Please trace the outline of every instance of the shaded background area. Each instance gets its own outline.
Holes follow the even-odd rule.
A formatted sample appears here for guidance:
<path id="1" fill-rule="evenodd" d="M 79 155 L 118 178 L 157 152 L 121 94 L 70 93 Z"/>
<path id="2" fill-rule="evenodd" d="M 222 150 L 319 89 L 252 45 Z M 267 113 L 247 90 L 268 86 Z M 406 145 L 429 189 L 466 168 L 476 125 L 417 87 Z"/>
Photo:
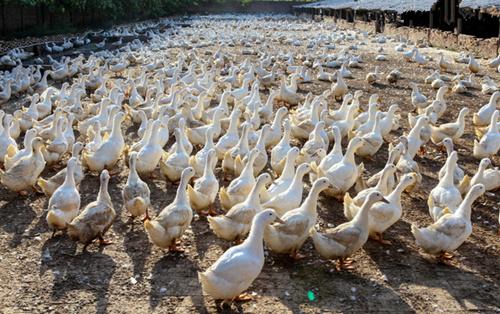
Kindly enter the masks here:
<path id="1" fill-rule="evenodd" d="M 1 0 L 0 5 L 0 36 L 5 39 L 26 36 L 39 36 L 75 32 L 88 28 L 109 27 L 116 23 L 131 22 L 173 15 L 217 13 L 292 13 L 294 5 L 302 4 L 309 1 L 285 1 L 221 0 Z"/>

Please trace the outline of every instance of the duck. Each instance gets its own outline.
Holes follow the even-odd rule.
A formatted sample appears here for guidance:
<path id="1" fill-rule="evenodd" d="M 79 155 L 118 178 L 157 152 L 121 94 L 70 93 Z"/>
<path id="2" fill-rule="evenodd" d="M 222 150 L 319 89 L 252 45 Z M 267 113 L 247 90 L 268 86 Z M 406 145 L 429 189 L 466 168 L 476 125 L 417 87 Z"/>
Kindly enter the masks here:
<path id="1" fill-rule="evenodd" d="M 422 116 L 418 118 L 418 119 L 414 127 L 410 131 L 406 137 L 406 141 L 407 143 L 406 147 L 406 151 L 411 159 L 413 159 L 418 151 L 419 151 L 424 143 L 421 137 L 422 130 L 428 125 L 429 119 L 427 116 Z"/>
<path id="2" fill-rule="evenodd" d="M 465 175 L 464 170 L 457 164 L 453 172 L 453 181 L 456 186 L 460 186 L 463 182 Z M 448 158 L 454 150 L 454 146 L 453 142 L 450 138 L 446 138 L 440 143 L 445 147 L 447 154 Z M 447 167 L 446 163 L 445 163 L 438 173 L 438 178 L 441 179 L 445 176 Z M 468 180 L 467 178 L 466 181 Z"/>
<path id="3" fill-rule="evenodd" d="M 48 210 L 46 218 L 49 228 L 53 230 L 53 237 L 57 230 L 62 230 L 66 229 L 68 224 L 77 216 L 80 209 L 80 195 L 76 186 L 74 175 L 77 164 L 77 157 L 73 157 L 68 160 L 65 181 L 56 189 L 49 199 Z"/>
<path id="4" fill-rule="evenodd" d="M 351 221 L 342 224 L 332 229 L 327 229 L 325 233 L 318 233 L 315 228 L 311 228 L 311 235 L 315 249 L 323 258 L 330 259 L 334 258 L 338 259 L 336 267 L 339 271 L 343 268 L 350 268 L 345 259 L 360 249 L 366 242 L 369 236 L 369 213 L 374 204 L 381 202 L 389 204 L 389 201 L 379 192 L 374 191 L 368 196 L 363 204 Z"/>
<path id="5" fill-rule="evenodd" d="M 271 167 L 275 173 L 279 176 L 282 171 L 286 161 L 285 158 L 292 147 L 290 144 L 291 129 L 290 120 L 286 119 L 283 124 L 283 135 L 281 139 L 271 150 L 271 154 L 270 163 Z"/>
<path id="6" fill-rule="evenodd" d="M 367 179 L 362 178 L 362 180 L 358 180 L 356 183 L 355 189 L 358 193 L 363 190 L 371 187 L 375 187 L 379 182 L 381 178 L 384 173 L 384 170 L 387 165 L 395 165 L 400 158 L 404 150 L 404 146 L 401 142 L 396 145 L 389 143 L 388 152 L 388 158 L 384 167 L 378 172 L 373 175 Z M 392 175 L 388 176 L 387 183 L 387 187 L 388 191 L 393 189 L 396 183 L 395 173 Z"/>
<path id="7" fill-rule="evenodd" d="M 329 142 L 328 141 L 328 137 L 324 138 L 321 136 L 324 131 L 325 121 L 319 121 L 316 125 L 313 131 L 310 135 L 309 140 L 305 142 L 300 152 L 298 160 L 299 163 L 309 163 L 314 162 L 319 165 L 322 156 L 317 155 L 318 150 L 326 151 L 328 147 Z"/>
<path id="8" fill-rule="evenodd" d="M 24 145 L 23 149 L 18 150 L 17 147 L 11 144 L 7 147 L 7 151 L 4 160 L 4 168 L 7 170 L 13 166 L 17 161 L 23 157 L 29 155 L 32 151 L 31 145 L 32 141 L 36 136 L 38 132 L 34 129 L 29 129 L 25 134 L 23 141 Z"/>
<path id="9" fill-rule="evenodd" d="M 280 141 L 282 137 L 283 133 L 282 127 L 285 115 L 289 112 L 288 111 L 286 107 L 280 107 L 276 112 L 266 139 L 265 144 L 266 148 L 269 148 L 274 146 L 278 144 Z"/>
<path id="10" fill-rule="evenodd" d="M 427 97 L 419 91 L 417 83 L 411 82 L 409 84 L 412 89 L 411 98 L 412 105 L 417 109 L 418 108 L 425 108 L 427 103 Z"/>
<path id="11" fill-rule="evenodd" d="M 371 156 L 375 155 L 382 145 L 384 141 L 381 131 L 381 120 L 383 115 L 382 112 L 377 112 L 374 124 L 371 132 L 362 135 L 361 138 L 363 141 L 365 143 L 356 150 L 356 155 L 364 157 Z"/>
<path id="12" fill-rule="evenodd" d="M 206 134 L 205 144 L 203 148 L 197 152 L 194 156 L 190 156 L 189 162 L 190 166 L 195 169 L 195 177 L 201 177 L 204 172 L 204 170 L 206 163 L 209 151 L 215 148 L 213 141 L 213 130 L 208 130 Z"/>
<path id="13" fill-rule="evenodd" d="M 492 165 L 490 158 L 483 158 L 480 162 L 478 169 L 475 175 L 471 178 L 470 182 L 470 186 L 473 186 L 477 184 L 483 184 L 486 191 L 492 191 L 500 188 L 500 171 L 498 167 L 487 169 L 488 167 Z"/>
<path id="14" fill-rule="evenodd" d="M 493 80 L 488 76 L 484 76 L 481 85 L 481 92 L 484 94 L 492 94 L 497 91 L 498 91 L 498 87 L 495 81 Z"/>
<path id="15" fill-rule="evenodd" d="M 191 206 L 197 213 L 202 214 L 215 215 L 216 212 L 213 206 L 219 190 L 219 182 L 213 171 L 217 162 L 217 157 L 216 152 L 213 148 L 208 151 L 207 157 L 204 163 L 204 171 L 202 176 L 195 180 L 193 186 L 189 185 L 187 187 L 187 191 Z"/>
<path id="16" fill-rule="evenodd" d="M 37 182 L 37 186 L 45 195 L 50 197 L 54 192 L 64 181 L 66 177 L 67 167 L 58 172 L 54 175 L 48 179 L 38 178 Z M 83 143 L 77 141 L 72 148 L 72 157 L 75 157 L 77 161 L 74 170 L 73 178 L 77 187 L 83 180 L 85 176 L 83 167 L 79 156 L 83 148 Z"/>
<path id="17" fill-rule="evenodd" d="M 407 189 L 409 191 L 413 190 L 416 186 L 422 182 L 422 177 L 420 173 L 420 169 L 418 163 L 414 159 L 408 152 L 408 142 L 406 137 L 402 136 L 400 139 L 400 143 L 402 146 L 402 152 L 396 164 L 397 172 L 403 175 L 410 173 L 415 173 L 417 177 L 416 183 L 409 186 Z"/>
<path id="18" fill-rule="evenodd" d="M 287 86 L 286 81 L 286 76 L 283 76 L 280 85 L 279 89 L 279 93 L 276 98 L 277 99 L 289 104 L 290 105 L 298 105 L 300 101 L 304 100 L 303 99 L 303 96 L 299 93 L 296 91 L 294 91 L 292 87 Z M 292 78 L 292 82 L 294 81 Z"/>
<path id="19" fill-rule="evenodd" d="M 438 64 L 441 70 L 445 72 L 451 70 L 451 64 L 446 59 L 445 61 L 444 55 L 441 51 L 439 54 L 439 59 Z"/>
<path id="20" fill-rule="evenodd" d="M 221 131 L 221 120 L 224 114 L 222 110 L 219 109 L 215 111 L 213 119 L 211 123 L 206 125 L 195 128 L 188 128 L 186 133 L 188 137 L 190 143 L 201 146 L 205 143 L 206 133 L 208 130 L 212 130 L 213 138 L 219 138 Z"/>
<path id="21" fill-rule="evenodd" d="M 238 177 L 231 181 L 227 188 L 221 187 L 219 191 L 220 204 L 224 209 L 228 210 L 236 204 L 243 202 L 254 186 L 255 184 L 255 179 L 253 169 L 253 164 L 259 152 L 255 149 L 252 149 L 249 154 L 247 162 L 245 166 Z"/>
<path id="22" fill-rule="evenodd" d="M 231 113 L 230 118 L 229 116 L 230 121 L 229 126 L 225 134 L 219 138 L 218 142 L 215 145 L 215 151 L 216 149 L 218 159 L 220 160 L 224 158 L 224 154 L 232 148 L 237 145 L 240 139 L 238 132 L 238 127 L 239 121 L 242 111 L 236 106 Z"/>
<path id="23" fill-rule="evenodd" d="M 430 192 L 427 203 L 429 208 L 430 217 L 436 222 L 445 212 L 444 209 L 447 208 L 453 212 L 458 207 L 462 200 L 462 196 L 458 188 L 454 185 L 453 178 L 454 169 L 458 159 L 457 151 L 453 151 L 448 158 L 446 162 L 446 173 L 444 177 L 440 179 L 438 184 Z"/>
<path id="24" fill-rule="evenodd" d="M 395 165 L 391 164 L 387 164 L 382 171 L 382 175 L 377 183 L 374 187 L 369 187 L 361 191 L 353 198 L 350 197 L 349 193 L 346 193 L 344 197 L 344 212 L 351 212 L 347 206 L 346 208 L 347 204 L 345 201 L 347 197 L 353 205 L 358 207 L 362 205 L 367 196 L 373 191 L 378 191 L 384 195 L 388 195 L 392 189 L 388 184 L 389 178 L 393 177 L 397 169 Z M 349 216 L 345 217 L 352 220 L 353 215 Z"/>
<path id="25" fill-rule="evenodd" d="M 231 173 L 238 174 L 241 172 L 243 163 L 245 158 L 250 150 L 248 140 L 248 136 L 251 126 L 249 123 L 244 123 L 242 126 L 242 133 L 236 145 L 229 150 L 225 153 L 222 162 L 222 168 L 224 172 L 228 174 Z"/>
<path id="26" fill-rule="evenodd" d="M 170 181 L 175 182 L 180 180 L 183 170 L 189 167 L 189 156 L 181 142 L 181 132 L 179 128 L 176 128 L 174 131 L 175 140 L 177 145 L 175 147 L 176 149 L 174 153 L 164 152 L 160 161 L 160 170 Z"/>
<path id="27" fill-rule="evenodd" d="M 63 128 L 65 121 L 66 117 L 62 117 L 56 121 L 56 127 L 54 137 L 48 144 L 43 152 L 44 152 L 44 158 L 47 164 L 51 165 L 58 162 L 67 151 L 68 149 L 68 142 L 63 132 Z"/>
<path id="28" fill-rule="evenodd" d="M 335 164 L 324 173 L 320 170 L 317 175 L 322 177 L 324 176 L 329 179 L 331 186 L 326 192 L 328 194 L 338 198 L 343 197 L 343 194 L 352 187 L 358 178 L 360 172 L 359 170 L 363 168 L 363 164 L 356 165 L 354 154 L 364 143 L 363 139 L 355 137 L 349 143 L 345 154 L 341 161 Z"/>
<path id="29" fill-rule="evenodd" d="M 372 72 L 367 73 L 365 80 L 368 84 L 372 85 L 376 83 L 377 83 L 380 78 L 379 68 L 380 67 L 376 66 L 374 71 Z"/>
<path id="30" fill-rule="evenodd" d="M 473 157 L 480 159 L 492 156 L 497 154 L 500 148 L 500 135 L 498 119 L 499 117 L 500 111 L 496 110 L 492 115 L 490 124 L 486 133 L 481 137 L 480 141 L 474 140 Z"/>
<path id="31" fill-rule="evenodd" d="M 491 120 L 491 117 L 495 111 L 497 107 L 497 104 L 500 99 L 500 91 L 497 91 L 492 94 L 488 103 L 482 106 L 478 111 L 478 112 L 473 114 L 473 124 L 478 127 L 481 127 L 488 126 Z"/>
<path id="32" fill-rule="evenodd" d="M 260 212 L 253 217 L 248 237 L 240 244 L 230 248 L 221 255 L 216 262 L 212 265 L 203 273 L 198 272 L 198 278 L 201 284 L 203 292 L 211 296 L 215 299 L 221 299 L 227 302 L 232 301 L 246 301 L 252 298 L 250 295 L 242 294 L 252 283 L 257 278 L 261 271 L 264 264 L 265 255 L 264 257 L 263 239 L 266 226 L 274 222 L 282 223 L 282 221 L 271 208 Z"/>
<path id="33" fill-rule="evenodd" d="M 238 203 L 231 207 L 225 215 L 207 217 L 210 229 L 219 237 L 227 241 L 232 241 L 239 240 L 246 236 L 250 230 L 252 221 L 255 215 L 262 211 L 262 207 L 259 196 L 260 192 L 271 180 L 271 176 L 267 173 L 262 173 L 257 179 L 255 183 L 243 202 Z"/>
<path id="34" fill-rule="evenodd" d="M 163 249 L 167 249 L 171 252 L 183 252 L 182 248 L 179 248 L 177 242 L 182 236 L 191 223 L 193 217 L 193 213 L 186 190 L 190 180 L 195 174 L 193 167 L 186 167 L 182 172 L 176 196 L 172 203 L 171 203 L 162 210 L 156 218 L 150 219 L 147 214 L 144 221 L 144 227 L 150 241 L 155 245 Z"/>
<path id="35" fill-rule="evenodd" d="M 125 148 L 125 143 L 121 129 L 121 125 L 125 118 L 125 114 L 122 112 L 117 112 L 113 118 L 113 125 L 111 133 L 107 139 L 103 141 L 101 145 L 93 152 L 84 150 L 82 155 L 84 163 L 91 171 L 100 172 L 104 169 L 109 169 L 115 166 L 122 154 Z"/>
<path id="36" fill-rule="evenodd" d="M 427 227 L 418 228 L 416 224 L 412 224 L 411 231 L 416 240 L 416 244 L 427 253 L 433 255 L 437 255 L 442 262 L 450 259 L 454 256 L 449 253 L 457 249 L 472 233 L 471 214 L 471 208 L 474 201 L 485 192 L 485 187 L 481 184 L 475 184 L 469 191 L 463 200 L 455 211 L 451 213 L 447 213 L 443 215 L 436 221 Z"/>
<path id="37" fill-rule="evenodd" d="M 299 252 L 303 244 L 309 236 L 311 230 L 316 224 L 318 215 L 317 210 L 317 206 L 319 194 L 329 186 L 329 182 L 327 178 L 318 178 L 312 185 L 308 195 L 301 205 L 287 212 L 281 216 L 282 223 L 274 225 L 268 225 L 265 230 L 264 235 L 264 240 L 267 246 L 274 252 L 282 254 L 289 254 L 291 258 L 296 259 L 304 258 Z M 263 206 L 266 207 L 265 203 Z"/>
<path id="38" fill-rule="evenodd" d="M 267 191 L 267 196 L 271 198 L 286 190 L 292 182 L 295 175 L 295 167 L 297 156 L 298 158 L 299 150 L 297 147 L 291 147 L 287 153 L 285 158 L 283 160 L 283 165 L 280 166 L 282 170 L 276 175 L 280 176 L 272 183 Z"/>
<path id="39" fill-rule="evenodd" d="M 400 219 L 402 215 L 401 195 L 408 187 L 416 183 L 417 177 L 416 173 L 410 173 L 402 176 L 400 181 L 396 187 L 384 197 L 389 203 L 380 202 L 376 202 L 371 208 L 369 212 L 369 237 L 383 244 L 391 244 L 391 242 L 383 239 L 383 233 Z M 360 209 L 353 201 L 347 192 L 344 198 L 344 214 L 346 218 L 351 220 L 357 213 Z"/>
<path id="40" fill-rule="evenodd" d="M 338 75 L 338 72 L 336 72 L 337 80 L 335 84 L 332 84 L 331 89 L 332 94 L 333 94 L 336 101 L 341 101 L 343 98 L 348 92 L 348 87 L 346 83 L 341 75 Z"/>
<path id="41" fill-rule="evenodd" d="M 14 138 L 10 134 L 11 123 L 13 118 L 11 115 L 7 115 L 1 110 L 0 117 L 0 124 L 1 124 L 3 117 L 3 125 L 0 125 L 0 158 L 0 164 L 4 162 L 5 157 L 9 155 L 8 151 L 10 146 L 11 153 L 10 151 L 11 156 L 17 152 L 17 144 Z"/>
<path id="42" fill-rule="evenodd" d="M 468 70 L 469 68 L 470 72 L 475 74 L 479 72 L 480 70 L 480 65 L 478 61 L 471 55 L 469 55 Z"/>
<path id="43" fill-rule="evenodd" d="M 122 194 L 123 206 L 127 211 L 131 219 L 144 215 L 151 206 L 150 197 L 150 190 L 147 183 L 141 179 L 136 169 L 137 161 L 139 154 L 136 152 L 131 152 L 129 156 L 129 174 L 125 186 L 123 187 Z"/>
<path id="44" fill-rule="evenodd" d="M 105 168 L 100 175 L 100 186 L 96 201 L 89 203 L 67 226 L 67 232 L 71 239 L 78 241 L 84 244 L 83 251 L 86 251 L 88 245 L 92 243 L 95 239 L 99 240 L 100 245 L 107 245 L 112 243 L 105 240 L 104 237 L 106 233 L 113 223 L 116 217 L 116 213 L 110 196 L 108 191 L 108 187 L 110 176 L 107 170 Z"/>
<path id="45" fill-rule="evenodd" d="M 276 194 L 267 201 L 262 204 L 263 208 L 271 208 L 275 210 L 279 217 L 282 217 L 284 214 L 293 209 L 299 207 L 302 197 L 304 185 L 303 182 L 303 178 L 311 169 L 310 165 L 306 163 L 301 163 L 297 168 L 294 176 L 291 182 L 285 190 L 277 194 Z"/>
<path id="46" fill-rule="evenodd" d="M 256 144 L 254 148 L 258 150 L 259 153 L 254 163 L 254 175 L 256 176 L 266 167 L 268 162 L 268 158 L 269 158 L 267 153 L 265 143 L 266 145 L 266 140 L 272 127 L 268 123 L 261 128 L 260 135 Z M 238 158 L 235 162 L 235 167 L 238 173 L 243 167 L 243 164 L 238 165 Z"/>
<path id="47" fill-rule="evenodd" d="M 447 123 L 436 126 L 430 125 L 431 131 L 431 141 L 435 144 L 441 143 L 445 138 L 449 138 L 453 140 L 456 140 L 462 136 L 464 132 L 465 128 L 465 118 L 469 111 L 469 110 L 466 106 L 460 110 L 457 120 L 455 122 Z"/>
<path id="48" fill-rule="evenodd" d="M 159 141 L 159 133 L 161 126 L 161 121 L 157 120 L 152 123 L 152 132 L 147 143 L 139 150 L 137 154 L 136 171 L 139 175 L 144 176 L 150 176 L 156 168 L 160 161 L 163 155 L 164 151 Z"/>
<path id="49" fill-rule="evenodd" d="M 39 137 L 35 137 L 31 144 L 32 150 L 29 155 L 22 157 L 7 170 L 0 170 L 0 182 L 11 191 L 18 192 L 22 195 L 26 195 L 28 193 L 25 191 L 31 188 L 36 184 L 38 178 L 44 169 L 46 164 L 45 159 L 44 161 L 42 150 L 44 147 L 43 140 Z"/>
<path id="50" fill-rule="evenodd" d="M 333 126 L 332 131 L 334 140 L 334 144 L 332 148 L 328 154 L 321 158 L 321 162 L 317 165 L 315 161 L 311 162 L 311 171 L 309 175 L 311 182 L 314 182 L 318 176 L 316 174 L 320 171 L 324 172 L 335 164 L 341 161 L 343 157 L 342 146 L 342 142 L 341 144 L 342 139 L 341 135 L 340 130 L 337 126 Z M 317 154 L 321 156 L 322 152 L 321 151 Z"/>

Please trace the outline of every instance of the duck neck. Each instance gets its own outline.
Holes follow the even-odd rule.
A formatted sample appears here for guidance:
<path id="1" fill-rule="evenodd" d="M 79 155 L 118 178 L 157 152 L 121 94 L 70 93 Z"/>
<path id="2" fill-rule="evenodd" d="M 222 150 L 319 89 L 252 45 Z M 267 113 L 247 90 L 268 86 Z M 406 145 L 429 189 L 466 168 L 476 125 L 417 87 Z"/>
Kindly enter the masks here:
<path id="1" fill-rule="evenodd" d="M 264 256 L 263 241 L 265 226 L 256 219 L 254 219 L 248 236 L 242 244 L 242 246 L 249 248 L 253 255 Z"/>
<path id="2" fill-rule="evenodd" d="M 72 165 L 73 166 L 68 165 L 67 167 L 65 180 L 63 184 L 63 185 L 68 186 L 75 186 L 74 173 L 74 166 Z"/>
<path id="3" fill-rule="evenodd" d="M 99 192 L 97 198 L 97 202 L 100 203 L 104 202 L 107 203 L 111 203 L 111 199 L 108 191 L 108 187 L 109 179 L 105 179 L 101 181 Z"/>
<path id="4" fill-rule="evenodd" d="M 452 186 L 453 184 L 454 171 L 456 164 L 456 162 L 452 162 L 451 160 L 447 160 L 446 165 L 446 172 L 442 180 L 443 184 L 441 185 L 446 186 Z"/>
<path id="5" fill-rule="evenodd" d="M 131 158 L 130 161 L 130 170 L 128 180 L 130 182 L 137 182 L 139 178 L 136 168 L 136 160 L 135 158 Z"/>
<path id="6" fill-rule="evenodd" d="M 187 194 L 186 190 L 189 179 L 185 176 L 182 176 L 177 190 L 176 196 L 173 203 L 180 204 L 178 203 L 185 204 L 187 203 Z"/>
<path id="7" fill-rule="evenodd" d="M 334 139 L 335 141 L 332 149 L 330 154 L 342 154 L 342 150 L 341 137 L 340 132 L 334 131 Z"/>
<path id="8" fill-rule="evenodd" d="M 373 204 L 370 203 L 368 199 L 366 199 L 359 211 L 356 214 L 352 220 L 353 223 L 357 225 L 366 227 L 368 226 L 369 218 L 369 211 Z"/>
<path id="9" fill-rule="evenodd" d="M 237 125 L 238 119 L 239 117 L 237 113 L 236 115 L 236 111 L 233 111 L 233 112 L 230 118 L 230 123 L 227 132 L 227 134 L 237 134 Z"/>
<path id="10" fill-rule="evenodd" d="M 256 184 L 253 187 L 248 196 L 248 200 L 247 198 L 248 205 L 256 206 L 253 208 L 260 208 L 260 198 L 259 196 L 263 186 L 264 186 L 264 182 L 261 180 L 257 180 Z"/>
<path id="11" fill-rule="evenodd" d="M 351 163 L 355 163 L 355 159 L 354 155 L 356 150 L 356 147 L 350 143 L 348 146 L 347 150 L 343 158 L 345 164 L 345 162 Z"/>
<path id="12" fill-rule="evenodd" d="M 458 208 L 457 207 L 456 214 L 457 214 L 462 217 L 465 218 L 470 221 L 471 217 L 471 209 L 473 202 L 477 199 L 478 195 L 473 194 L 473 190 L 471 187 L 471 190 L 467 194 L 462 202 Z"/>
<path id="13" fill-rule="evenodd" d="M 319 195 L 322 190 L 319 186 L 313 185 L 308 195 L 304 201 L 301 207 L 306 211 L 312 214 L 315 214 L 316 212 L 317 203 L 319 198 Z"/>
<path id="14" fill-rule="evenodd" d="M 385 198 L 391 203 L 401 204 L 401 196 L 403 192 L 409 185 L 409 184 L 402 181 L 400 181 L 396 188 Z"/>
<path id="15" fill-rule="evenodd" d="M 279 128 L 281 128 L 283 116 L 281 113 L 281 112 L 278 111 L 277 114 L 276 114 L 271 127 L 274 131 L 275 130 Z M 271 104 L 271 108 L 272 110 L 272 106 Z"/>
<path id="16" fill-rule="evenodd" d="M 116 116 L 113 122 L 112 131 L 111 133 L 111 137 L 115 138 L 118 137 L 122 137 L 121 126 L 121 119 L 117 116 Z"/>

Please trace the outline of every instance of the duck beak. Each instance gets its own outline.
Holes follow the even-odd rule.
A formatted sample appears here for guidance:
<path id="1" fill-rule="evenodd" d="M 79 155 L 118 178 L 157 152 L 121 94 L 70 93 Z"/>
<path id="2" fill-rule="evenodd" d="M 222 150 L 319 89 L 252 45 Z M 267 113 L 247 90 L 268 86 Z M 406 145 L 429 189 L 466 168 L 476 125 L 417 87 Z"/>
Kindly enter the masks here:
<path id="1" fill-rule="evenodd" d="M 391 203 L 384 197 L 385 198 L 382 198 L 381 202 L 383 202 L 389 204 Z"/>
<path id="2" fill-rule="evenodd" d="M 275 222 L 279 223 L 280 224 L 285 224 L 285 220 L 284 222 L 281 218 L 277 217 L 276 216 Z"/>

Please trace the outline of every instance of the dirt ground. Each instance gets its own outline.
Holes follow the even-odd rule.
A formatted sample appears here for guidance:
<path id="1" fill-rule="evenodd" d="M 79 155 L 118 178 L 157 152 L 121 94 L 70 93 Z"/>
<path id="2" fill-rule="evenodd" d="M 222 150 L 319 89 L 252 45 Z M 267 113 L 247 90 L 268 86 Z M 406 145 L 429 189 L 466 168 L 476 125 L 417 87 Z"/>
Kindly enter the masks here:
<path id="1" fill-rule="evenodd" d="M 403 195 L 403 218 L 386 232 L 385 237 L 393 242 L 386 246 L 370 240 L 355 256 L 355 270 L 337 272 L 331 261 L 323 260 L 314 250 L 311 239 L 307 241 L 301 251 L 307 257 L 297 262 L 267 251 L 263 271 L 248 291 L 254 295 L 255 301 L 223 307 L 208 296 L 203 296 L 196 274 L 210 266 L 230 245 L 211 233 L 205 218 L 196 217 L 182 240 L 186 251 L 181 254 L 166 253 L 150 244 L 141 222 L 128 223 L 126 213 L 122 211 L 121 189 L 125 183 L 128 172 L 121 161 L 122 172 L 111 179 L 110 192 L 118 217 L 106 237 L 115 244 L 102 248 L 90 246 L 88 252 L 82 254 L 82 246 L 61 235 L 52 238 L 45 220 L 47 197 L 35 193 L 23 198 L 0 187 L 0 307 L 2 313 L 65 313 L 222 312 L 271 313 L 302 312 L 306 313 L 329 312 L 460 312 L 467 311 L 490 312 L 500 311 L 500 239 L 497 235 L 500 198 L 499 192 L 487 193 L 474 204 L 472 214 L 473 234 L 457 251 L 451 266 L 439 264 L 419 251 L 409 229 L 412 222 L 424 227 L 431 222 L 426 204 L 428 192 L 437 184 L 437 173 L 447 157 L 430 143 L 424 158 L 416 157 L 422 170 L 423 182 L 413 193 Z M 434 61 L 426 69 L 406 62 L 393 50 L 394 44 L 385 44 L 390 62 L 373 62 L 376 44 L 369 44 L 358 51 L 366 61 L 361 69 L 352 69 L 355 79 L 347 79 L 350 90 L 363 89 L 362 105 L 365 110 L 368 97 L 375 92 L 380 95 L 383 111 L 395 102 L 401 106 L 402 128 L 390 134 L 394 141 L 408 128 L 406 113 L 411 110 L 409 81 L 417 82 L 425 94 L 434 97 L 435 93 L 423 80 L 435 65 Z M 475 88 L 466 95 L 447 95 L 448 112 L 440 122 L 454 121 L 463 105 L 470 108 L 465 135 L 456 143 L 460 164 L 469 174 L 474 173 L 479 161 L 472 156 L 473 139 L 472 114 L 490 98 Z M 319 226 L 321 230 L 344 222 L 342 203 L 321 195 L 319 203 Z M 157 213 L 174 199 L 176 185 L 160 178 L 147 181 L 150 187 L 152 203 Z M 391 86 L 384 80 L 372 87 L 364 81 L 365 74 L 374 69 L 376 63 L 384 74 L 397 67 L 403 74 L 403 79 Z M 98 176 L 88 174 L 80 187 L 82 207 L 95 199 L 99 186 Z M 369 172 L 374 173 L 384 167 L 387 156 L 387 142 L 376 155 L 374 161 L 363 160 Z M 318 94 L 330 87 L 329 83 L 315 81 L 310 84 L 300 84 L 300 92 Z M 483 66 L 480 77 L 486 73 L 498 81 L 499 75 Z M 316 30 L 294 32 L 293 36 L 305 38 Z M 137 138 L 129 124 L 126 129 L 130 141 Z M 280 32 L 292 36 L 284 24 Z M 20 101 L 13 101 L 7 111 L 18 105 Z M 500 166 L 500 159 L 497 155 L 492 162 Z M 242 51 L 242 46 L 235 46 L 232 52 Z M 307 298 L 310 291 L 314 294 L 314 301 Z M 427 53 L 436 53 L 435 49 L 423 49 Z M 332 101 L 331 106 L 335 108 L 339 105 Z M 454 65 L 460 70 L 465 65 Z M 53 173 L 47 170 L 44 177 Z"/>

